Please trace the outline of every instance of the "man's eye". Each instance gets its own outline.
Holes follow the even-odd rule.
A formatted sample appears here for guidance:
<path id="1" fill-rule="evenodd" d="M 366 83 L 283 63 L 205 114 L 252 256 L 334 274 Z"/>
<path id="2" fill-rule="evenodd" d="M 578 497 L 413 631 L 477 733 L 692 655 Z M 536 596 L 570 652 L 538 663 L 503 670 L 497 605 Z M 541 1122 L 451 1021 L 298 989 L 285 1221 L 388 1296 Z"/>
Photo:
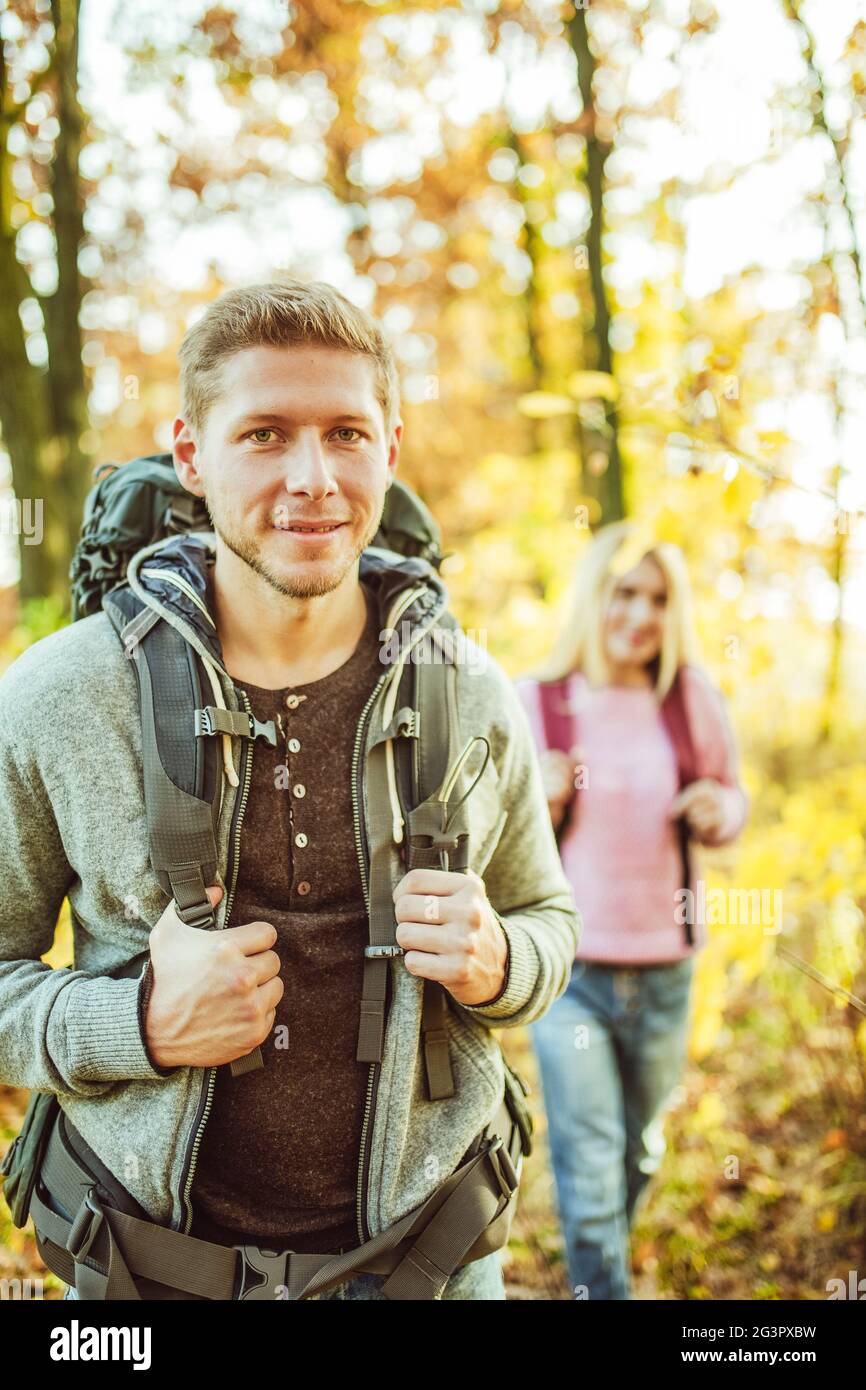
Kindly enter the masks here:
<path id="1" fill-rule="evenodd" d="M 255 438 L 255 436 L 265 434 L 273 434 L 275 433 L 273 429 L 269 427 L 262 427 L 250 433 L 250 438 Z M 267 441 L 257 440 L 256 442 L 269 442 Z"/>
<path id="2" fill-rule="evenodd" d="M 361 432 L 353 427 L 340 427 L 336 432 L 339 434 L 352 434 L 359 435 Z M 344 442 L 351 442 L 349 441 L 341 441 Z"/>

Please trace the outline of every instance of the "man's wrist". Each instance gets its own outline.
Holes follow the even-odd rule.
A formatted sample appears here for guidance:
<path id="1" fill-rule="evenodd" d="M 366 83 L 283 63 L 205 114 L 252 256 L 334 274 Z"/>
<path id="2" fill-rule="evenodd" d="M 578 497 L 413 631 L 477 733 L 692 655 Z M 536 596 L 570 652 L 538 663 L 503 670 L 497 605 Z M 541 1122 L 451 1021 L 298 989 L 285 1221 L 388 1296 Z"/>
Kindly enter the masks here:
<path id="1" fill-rule="evenodd" d="M 147 1018 L 149 1005 L 154 983 L 154 978 L 151 958 L 149 957 L 146 963 L 141 979 L 141 988 L 139 996 L 139 1025 L 142 1043 L 148 1059 L 152 1067 L 161 1075 L 169 1076 L 176 1068 L 163 1066 L 155 1058 L 152 1043 L 147 1034 Z"/>
<path id="2" fill-rule="evenodd" d="M 505 955 L 500 988 L 493 997 L 480 1003 L 474 1004 L 469 1007 L 482 1008 L 487 1007 L 498 1002 L 507 989 L 510 970 L 510 944 L 506 933 L 498 916 L 494 913 L 495 923 L 505 948 Z"/>

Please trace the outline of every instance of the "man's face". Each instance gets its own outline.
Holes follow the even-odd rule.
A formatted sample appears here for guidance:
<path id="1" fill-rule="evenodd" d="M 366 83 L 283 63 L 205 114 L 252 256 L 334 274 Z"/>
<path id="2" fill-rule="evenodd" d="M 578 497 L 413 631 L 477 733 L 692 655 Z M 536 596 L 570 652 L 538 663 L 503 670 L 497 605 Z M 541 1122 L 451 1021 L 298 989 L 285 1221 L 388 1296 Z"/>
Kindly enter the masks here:
<path id="1" fill-rule="evenodd" d="M 285 347 L 261 346 L 242 350 L 222 362 L 220 394 L 210 409 L 201 436 L 194 439 L 182 419 L 175 420 L 175 463 L 184 486 L 204 499 L 214 529 L 224 544 L 277 591 L 303 599 L 328 593 L 337 587 L 376 535 L 386 492 L 395 473 L 402 423 L 386 439 L 383 412 L 375 394 L 374 363 L 368 355 L 312 344 Z M 334 526 L 334 530 L 303 533 L 292 528 Z"/>

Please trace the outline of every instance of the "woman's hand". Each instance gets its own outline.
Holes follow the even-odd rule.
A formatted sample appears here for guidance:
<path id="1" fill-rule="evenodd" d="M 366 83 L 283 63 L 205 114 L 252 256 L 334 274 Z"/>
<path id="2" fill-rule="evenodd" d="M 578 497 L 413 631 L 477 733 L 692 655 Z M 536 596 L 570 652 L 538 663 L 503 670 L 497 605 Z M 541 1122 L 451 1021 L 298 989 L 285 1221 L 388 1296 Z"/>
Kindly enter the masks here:
<path id="1" fill-rule="evenodd" d="M 711 778 L 704 778 L 691 783 L 682 790 L 672 803 L 669 814 L 674 819 L 685 816 L 691 830 L 701 839 L 711 839 L 718 835 L 723 825 L 725 808 L 723 789 L 719 782 Z"/>
<path id="2" fill-rule="evenodd" d="M 569 755 L 560 750 L 547 750 L 540 756 L 540 761 L 544 786 L 553 825 L 558 826 L 575 791 L 574 783 L 575 763 Z"/>

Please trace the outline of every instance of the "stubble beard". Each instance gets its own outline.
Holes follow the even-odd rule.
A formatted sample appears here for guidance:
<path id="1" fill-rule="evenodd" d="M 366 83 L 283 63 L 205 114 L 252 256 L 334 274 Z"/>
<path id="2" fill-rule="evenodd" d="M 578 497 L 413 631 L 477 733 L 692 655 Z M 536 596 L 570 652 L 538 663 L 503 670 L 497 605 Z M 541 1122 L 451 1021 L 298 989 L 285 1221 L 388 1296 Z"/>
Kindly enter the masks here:
<path id="1" fill-rule="evenodd" d="M 213 529 L 227 548 L 276 591 L 287 597 L 303 599 L 321 596 L 336 589 L 367 546 L 371 544 L 378 530 L 380 518 L 374 522 L 346 564 L 336 574 L 333 570 L 289 575 L 275 571 L 263 556 L 261 547 L 252 535 L 233 535 L 225 530 L 213 512 L 207 498 L 203 498 Z"/>

